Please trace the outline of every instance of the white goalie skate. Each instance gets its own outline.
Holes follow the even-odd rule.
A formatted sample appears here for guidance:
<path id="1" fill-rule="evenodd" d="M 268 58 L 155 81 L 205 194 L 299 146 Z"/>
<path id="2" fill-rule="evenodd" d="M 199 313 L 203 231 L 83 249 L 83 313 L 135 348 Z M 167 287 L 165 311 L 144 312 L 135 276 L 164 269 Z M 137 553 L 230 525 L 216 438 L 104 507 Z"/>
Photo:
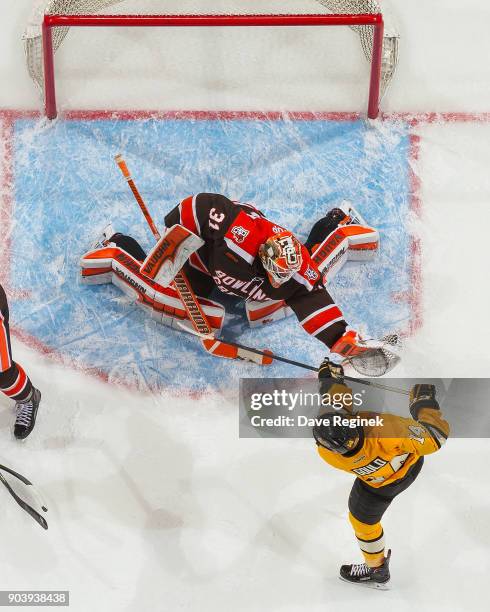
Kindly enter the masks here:
<path id="1" fill-rule="evenodd" d="M 109 243 L 109 239 L 116 233 L 113 228 L 112 223 L 113 222 L 109 222 L 98 235 L 92 244 L 91 249 L 93 250 L 106 247 Z"/>

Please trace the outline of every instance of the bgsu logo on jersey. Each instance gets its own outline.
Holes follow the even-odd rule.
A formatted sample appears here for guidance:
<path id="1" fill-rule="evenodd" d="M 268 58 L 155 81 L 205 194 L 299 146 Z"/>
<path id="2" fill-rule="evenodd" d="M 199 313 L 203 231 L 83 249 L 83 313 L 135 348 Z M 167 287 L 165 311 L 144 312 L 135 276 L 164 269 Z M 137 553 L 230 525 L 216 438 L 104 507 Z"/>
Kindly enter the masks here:
<path id="1" fill-rule="evenodd" d="M 231 229 L 232 236 L 233 234 L 234 240 L 238 243 L 243 243 L 245 239 L 249 234 L 250 232 L 241 226 L 236 226 Z"/>
<path id="2" fill-rule="evenodd" d="M 318 275 L 316 271 L 309 267 L 308 267 L 304 274 L 307 279 L 313 281 L 317 279 L 318 277 Z"/>

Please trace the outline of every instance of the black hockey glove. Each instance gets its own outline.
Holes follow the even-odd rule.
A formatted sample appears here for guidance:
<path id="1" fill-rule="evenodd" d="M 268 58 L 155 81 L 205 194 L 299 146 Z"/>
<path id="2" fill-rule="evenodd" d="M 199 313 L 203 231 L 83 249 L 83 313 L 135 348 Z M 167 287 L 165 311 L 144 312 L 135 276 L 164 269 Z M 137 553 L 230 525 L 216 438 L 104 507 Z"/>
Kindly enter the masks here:
<path id="1" fill-rule="evenodd" d="M 342 365 L 334 363 L 327 356 L 323 361 L 319 368 L 318 375 L 319 379 L 334 378 L 338 383 L 343 383 L 344 379 L 344 370 Z"/>
<path id="2" fill-rule="evenodd" d="M 439 405 L 436 399 L 436 389 L 434 385 L 428 384 L 415 384 L 410 391 L 409 407 L 412 417 L 416 420 L 418 420 L 418 416 L 421 410 L 425 408 L 431 408 L 429 409 L 440 410 Z"/>

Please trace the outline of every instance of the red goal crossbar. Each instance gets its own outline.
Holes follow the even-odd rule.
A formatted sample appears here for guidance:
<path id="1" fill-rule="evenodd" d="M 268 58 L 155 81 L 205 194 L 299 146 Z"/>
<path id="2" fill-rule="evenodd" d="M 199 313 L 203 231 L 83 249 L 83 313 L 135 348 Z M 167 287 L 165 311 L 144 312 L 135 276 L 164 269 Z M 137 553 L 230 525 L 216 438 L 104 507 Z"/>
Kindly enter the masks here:
<path id="1" fill-rule="evenodd" d="M 369 25 L 374 27 L 373 51 L 371 65 L 368 117 L 374 119 L 378 116 L 379 110 L 384 23 L 382 14 L 357 14 L 333 15 L 320 14 L 262 15 L 153 15 L 149 16 L 133 15 L 45 15 L 42 27 L 45 97 L 45 111 L 48 118 L 53 120 L 57 115 L 52 28 L 56 26 L 82 27 L 199 27 L 302 26 L 346 26 Z"/>

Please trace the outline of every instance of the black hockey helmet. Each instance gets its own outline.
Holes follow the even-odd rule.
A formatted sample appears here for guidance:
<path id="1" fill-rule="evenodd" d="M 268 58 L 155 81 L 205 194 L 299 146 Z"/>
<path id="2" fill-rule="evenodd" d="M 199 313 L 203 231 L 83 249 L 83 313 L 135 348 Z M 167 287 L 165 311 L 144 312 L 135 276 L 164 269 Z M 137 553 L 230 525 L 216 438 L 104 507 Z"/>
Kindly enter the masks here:
<path id="1" fill-rule="evenodd" d="M 363 436 L 362 428 L 354 427 L 340 423 L 334 423 L 333 416 L 339 416 L 343 418 L 348 418 L 348 415 L 336 412 L 328 412 L 323 414 L 319 415 L 318 419 L 322 420 L 321 424 L 316 424 L 313 428 L 313 435 L 318 445 L 323 447 L 330 451 L 344 455 L 354 451 L 357 447 Z"/>

